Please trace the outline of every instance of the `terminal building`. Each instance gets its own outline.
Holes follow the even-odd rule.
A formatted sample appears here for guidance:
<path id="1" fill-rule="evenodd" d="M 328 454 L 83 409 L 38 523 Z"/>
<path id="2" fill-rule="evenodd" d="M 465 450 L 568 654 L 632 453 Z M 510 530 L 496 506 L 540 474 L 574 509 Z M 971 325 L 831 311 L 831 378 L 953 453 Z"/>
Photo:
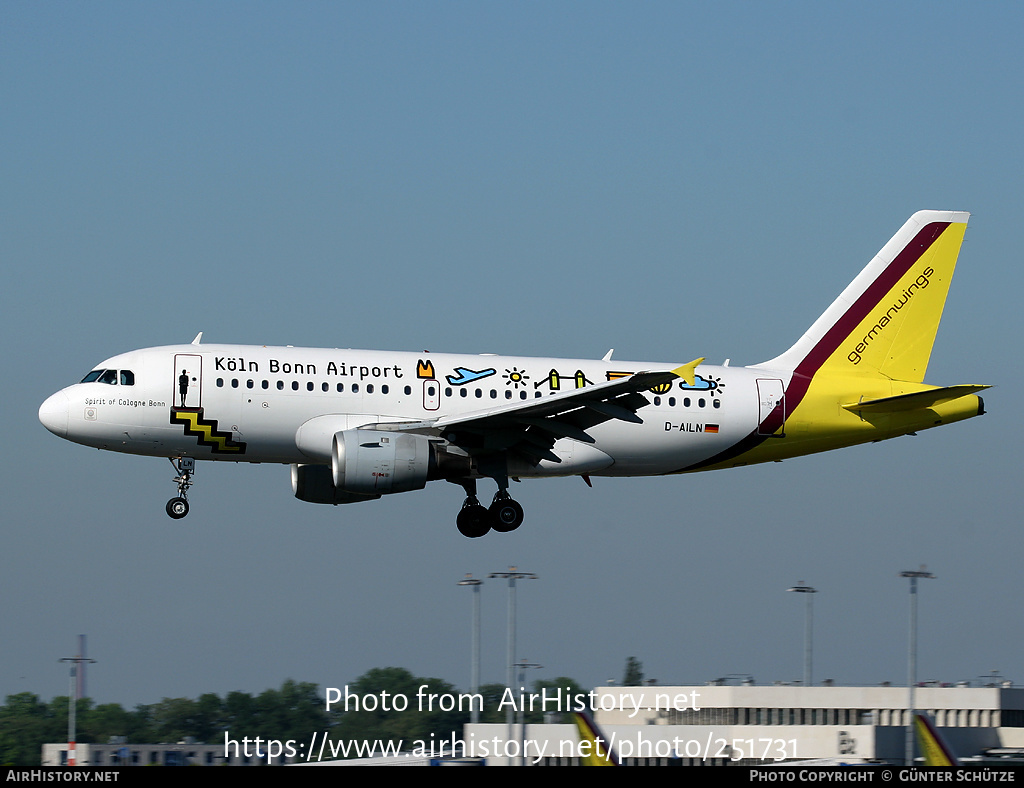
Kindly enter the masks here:
<path id="1" fill-rule="evenodd" d="M 585 695 L 547 700 L 547 723 L 513 726 L 511 736 L 505 724 L 466 724 L 461 741 L 464 759 L 487 765 L 579 765 L 582 745 L 577 728 L 568 714 L 584 702 L 623 765 L 655 766 L 748 765 L 808 761 L 847 763 L 903 763 L 908 720 L 908 688 L 896 686 L 843 686 L 757 685 L 749 682 L 735 685 L 600 687 Z M 1024 689 L 1006 682 L 983 687 L 926 685 L 915 688 L 915 708 L 931 715 L 940 734 L 961 760 L 1022 764 L 1024 753 Z M 267 758 L 225 756 L 223 744 L 77 744 L 77 763 L 90 766 L 173 765 L 267 765 Z M 420 765 L 452 763 L 450 746 L 438 759 L 399 757 L 373 760 L 373 765 Z M 46 744 L 43 751 L 43 765 L 66 765 L 67 744 Z M 282 757 L 271 762 L 284 765 L 304 760 L 300 757 Z M 541 709 L 542 697 L 534 697 L 534 709 Z M 335 761 L 330 765 L 354 765 L 353 761 Z"/>
<path id="2" fill-rule="evenodd" d="M 757 765 L 782 761 L 827 760 L 846 763 L 903 762 L 908 712 L 908 688 L 895 686 L 851 687 L 838 686 L 758 685 L 747 683 L 737 686 L 686 686 L 600 687 L 591 692 L 594 719 L 624 765 Z M 1006 683 L 997 687 L 921 686 L 915 689 L 915 707 L 931 715 L 939 731 L 959 757 L 1008 755 L 1024 753 L 1024 690 Z M 516 733 L 525 742 L 526 761 L 539 765 L 573 765 L 579 762 L 579 735 L 564 715 L 560 724 L 529 725 Z M 465 726 L 466 743 L 487 743 L 491 749 L 508 738 L 505 724 L 478 724 Z M 517 764 L 522 747 L 516 742 L 504 748 Z M 490 758 L 488 764 L 508 763 L 508 757 Z"/>

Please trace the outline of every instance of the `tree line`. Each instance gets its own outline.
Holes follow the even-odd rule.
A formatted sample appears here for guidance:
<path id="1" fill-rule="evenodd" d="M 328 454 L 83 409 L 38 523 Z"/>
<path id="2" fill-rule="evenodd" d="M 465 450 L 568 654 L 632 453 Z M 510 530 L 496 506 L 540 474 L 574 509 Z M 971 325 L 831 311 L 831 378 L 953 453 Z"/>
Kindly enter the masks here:
<path id="1" fill-rule="evenodd" d="M 437 703 L 433 709 L 417 710 L 414 704 L 404 711 L 380 708 L 344 710 L 344 704 L 333 704 L 330 711 L 316 684 L 288 679 L 279 687 L 254 695 L 236 690 L 222 697 L 209 692 L 196 698 L 169 698 L 128 710 L 115 703 L 97 704 L 91 699 L 81 699 L 76 706 L 76 741 L 80 743 L 107 743 L 113 737 L 122 737 L 129 743 L 176 743 L 187 739 L 207 743 L 222 743 L 226 734 L 237 741 L 246 736 L 282 740 L 309 741 L 313 733 L 336 740 L 374 739 L 409 742 L 418 739 L 461 737 L 463 726 L 471 720 L 469 708 L 445 710 Z M 59 696 L 46 703 L 34 693 L 9 694 L 0 708 L 0 765 L 39 766 L 43 743 L 67 741 L 68 696 Z M 348 692 L 362 697 L 384 693 L 413 700 L 426 684 L 426 693 L 450 698 L 461 694 L 454 686 L 440 679 L 418 677 L 402 667 L 373 668 L 347 686 Z M 479 688 L 484 700 L 480 722 L 505 722 L 505 711 L 498 707 L 507 687 L 503 684 L 488 684 Z M 583 692 L 575 681 L 564 677 L 533 682 L 532 691 L 539 693 L 544 688 L 571 688 L 572 692 Z M 543 722 L 543 712 L 536 710 L 525 715 L 527 723 Z"/>

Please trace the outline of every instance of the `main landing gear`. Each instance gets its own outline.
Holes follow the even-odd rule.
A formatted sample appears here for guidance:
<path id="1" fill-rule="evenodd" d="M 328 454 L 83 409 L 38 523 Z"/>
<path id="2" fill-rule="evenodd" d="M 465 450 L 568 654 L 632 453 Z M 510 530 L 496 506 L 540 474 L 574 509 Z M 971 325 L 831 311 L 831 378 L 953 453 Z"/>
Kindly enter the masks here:
<path id="1" fill-rule="evenodd" d="M 474 479 L 461 482 L 466 492 L 467 496 L 457 517 L 457 528 L 465 537 L 476 538 L 483 536 L 491 530 L 503 533 L 513 531 L 521 525 L 524 519 L 524 512 L 522 506 L 510 496 L 507 490 L 507 481 L 495 495 L 489 508 L 484 507 L 476 496 L 476 484 Z"/>
<path id="2" fill-rule="evenodd" d="M 166 512 L 172 519 L 180 519 L 186 516 L 190 510 L 187 498 L 187 492 L 192 483 L 192 477 L 195 467 L 195 459 L 188 457 L 181 457 L 176 460 L 172 458 L 168 458 L 178 474 L 173 480 L 178 486 L 178 496 L 170 499 L 166 505 Z"/>

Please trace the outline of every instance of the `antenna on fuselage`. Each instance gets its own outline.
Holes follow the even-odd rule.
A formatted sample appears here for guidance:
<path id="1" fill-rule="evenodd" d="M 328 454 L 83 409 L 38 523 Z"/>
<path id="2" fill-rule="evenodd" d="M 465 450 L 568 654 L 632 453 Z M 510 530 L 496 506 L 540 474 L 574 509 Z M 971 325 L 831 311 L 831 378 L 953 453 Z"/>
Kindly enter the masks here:
<path id="1" fill-rule="evenodd" d="M 200 345 L 203 333 L 201 330 L 196 336 L 191 343 L 193 345 Z"/>

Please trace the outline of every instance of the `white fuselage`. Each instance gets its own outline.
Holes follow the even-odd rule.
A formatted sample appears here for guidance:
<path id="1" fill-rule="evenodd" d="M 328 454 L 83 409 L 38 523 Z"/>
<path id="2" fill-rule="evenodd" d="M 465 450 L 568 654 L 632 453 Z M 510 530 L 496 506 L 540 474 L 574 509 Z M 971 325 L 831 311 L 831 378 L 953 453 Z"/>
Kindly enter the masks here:
<path id="1" fill-rule="evenodd" d="M 39 415 L 49 430 L 74 442 L 103 449 L 153 456 L 274 463 L 330 463 L 329 437 L 337 431 L 386 422 L 426 421 L 492 410 L 518 402 L 541 399 L 647 370 L 670 368 L 674 365 L 607 360 L 591 360 L 232 345 L 179 345 L 132 351 L 103 361 L 96 370 L 117 370 L 117 375 L 72 385 L 46 400 Z M 590 429 L 593 445 L 562 437 L 552 450 L 563 461 L 509 468 L 514 476 L 556 476 L 583 473 L 614 476 L 656 475 L 680 471 L 714 456 L 753 432 L 773 405 L 769 391 L 784 391 L 790 373 L 701 365 L 693 386 L 680 379 L 644 394 L 650 404 L 639 411 L 641 425 L 612 419 Z M 173 419 L 173 410 L 198 409 L 235 451 L 205 445 Z"/>

